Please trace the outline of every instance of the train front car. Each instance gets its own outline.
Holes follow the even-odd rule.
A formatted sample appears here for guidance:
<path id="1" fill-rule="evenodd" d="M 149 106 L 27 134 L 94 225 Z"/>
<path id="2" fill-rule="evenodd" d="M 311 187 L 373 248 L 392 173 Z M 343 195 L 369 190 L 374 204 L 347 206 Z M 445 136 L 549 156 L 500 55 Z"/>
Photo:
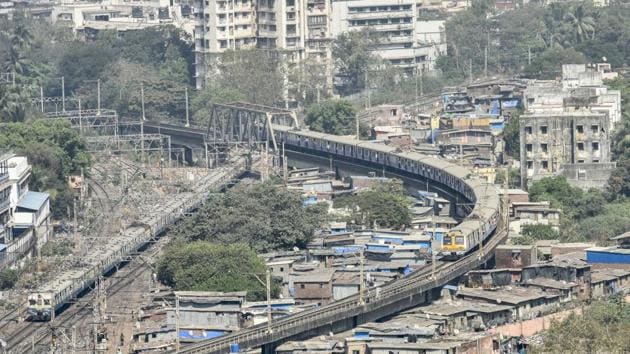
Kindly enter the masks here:
<path id="1" fill-rule="evenodd" d="M 28 316 L 31 321 L 50 321 L 54 317 L 55 307 L 53 302 L 54 298 L 53 294 L 49 293 L 31 293 L 28 297 L 28 303 L 27 312 Z"/>
<path id="2" fill-rule="evenodd" d="M 440 253 L 443 260 L 456 260 L 466 253 L 466 247 L 465 236 L 461 230 L 454 229 L 447 232 L 447 234 L 443 236 L 442 245 L 442 249 Z"/>

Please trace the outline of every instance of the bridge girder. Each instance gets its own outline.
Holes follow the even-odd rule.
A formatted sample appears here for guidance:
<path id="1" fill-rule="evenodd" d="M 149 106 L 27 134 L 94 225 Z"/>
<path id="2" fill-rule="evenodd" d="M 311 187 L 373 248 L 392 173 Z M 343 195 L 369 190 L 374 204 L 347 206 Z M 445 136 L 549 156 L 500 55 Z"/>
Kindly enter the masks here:
<path id="1" fill-rule="evenodd" d="M 271 139 L 274 148 L 277 152 L 278 147 L 273 132 L 273 125 L 277 125 L 292 126 L 297 128 L 299 124 L 294 112 L 274 107 L 241 102 L 234 102 L 227 104 L 214 104 L 208 125 L 207 134 L 207 139 L 208 143 L 218 143 L 245 142 L 251 147 L 260 142 Z"/>

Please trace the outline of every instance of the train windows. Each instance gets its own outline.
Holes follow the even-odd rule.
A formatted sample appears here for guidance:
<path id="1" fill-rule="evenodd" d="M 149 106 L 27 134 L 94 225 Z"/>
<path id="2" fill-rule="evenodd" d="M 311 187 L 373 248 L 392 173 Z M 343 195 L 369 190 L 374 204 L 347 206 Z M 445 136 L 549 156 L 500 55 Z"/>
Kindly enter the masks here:
<path id="1" fill-rule="evenodd" d="M 50 305 L 50 300 L 49 299 L 45 299 L 44 301 L 44 305 Z"/>
<path id="2" fill-rule="evenodd" d="M 445 235 L 443 238 L 443 244 L 447 244 L 450 245 L 452 243 L 451 236 Z"/>
<path id="3" fill-rule="evenodd" d="M 29 305 L 34 306 L 36 303 L 37 302 L 33 299 L 30 299 L 29 301 Z"/>
<path id="4" fill-rule="evenodd" d="M 455 239 L 455 243 L 458 245 L 464 245 L 464 237 L 462 236 L 457 236 Z"/>

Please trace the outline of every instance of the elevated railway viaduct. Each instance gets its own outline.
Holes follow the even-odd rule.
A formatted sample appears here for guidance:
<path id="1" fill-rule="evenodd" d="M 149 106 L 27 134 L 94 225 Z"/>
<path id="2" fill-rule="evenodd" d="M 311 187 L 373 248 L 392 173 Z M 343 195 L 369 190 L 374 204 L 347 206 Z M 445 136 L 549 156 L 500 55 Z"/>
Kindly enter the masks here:
<path id="1" fill-rule="evenodd" d="M 363 296 L 356 295 L 321 307 L 276 320 L 270 325 L 262 324 L 213 339 L 180 348 L 179 353 L 228 353 L 231 344 L 237 343 L 243 348 L 263 347 L 263 353 L 272 353 L 276 346 L 288 340 L 299 340 L 317 335 L 348 330 L 360 324 L 380 319 L 435 299 L 444 285 L 460 277 L 470 270 L 480 267 L 492 257 L 494 249 L 506 236 L 502 219 L 496 221 L 489 235 L 476 250 L 454 262 L 441 262 L 433 273 L 431 269 L 417 272 L 376 289 L 371 289 Z M 438 190 L 469 206 L 466 219 L 479 220 L 487 226 L 491 215 L 500 215 L 500 202 L 495 188 L 471 176 L 466 169 L 438 159 L 414 153 L 405 153 L 383 145 L 301 130 L 291 127 L 268 124 L 261 127 L 263 139 L 273 140 L 277 153 L 282 151 L 278 148 L 283 145 L 283 150 L 304 156 L 320 159 L 327 159 L 333 168 L 339 164 L 348 164 L 399 176 L 407 182 L 429 183 L 432 190 Z M 162 127 L 161 134 L 179 134 L 178 130 Z M 227 139 L 243 135 L 238 132 Z M 236 132 L 239 127 L 233 127 Z"/>

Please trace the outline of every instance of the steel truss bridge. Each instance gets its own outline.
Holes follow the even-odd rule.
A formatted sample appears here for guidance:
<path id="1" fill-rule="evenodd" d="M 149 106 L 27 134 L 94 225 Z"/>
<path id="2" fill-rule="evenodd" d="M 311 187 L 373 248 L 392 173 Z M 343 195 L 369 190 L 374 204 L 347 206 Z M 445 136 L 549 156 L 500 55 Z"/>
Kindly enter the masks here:
<path id="1" fill-rule="evenodd" d="M 476 251 L 455 262 L 442 262 L 432 274 L 431 269 L 419 271 L 377 289 L 370 289 L 366 296 L 355 295 L 312 310 L 307 311 L 276 320 L 269 326 L 265 323 L 237 331 L 233 333 L 180 348 L 180 353 L 228 353 L 231 344 L 237 343 L 243 348 L 263 347 L 263 353 L 272 353 L 275 346 L 285 341 L 304 339 L 324 333 L 337 332 L 353 328 L 360 324 L 376 320 L 415 306 L 429 302 L 438 297 L 441 287 L 470 271 L 483 265 L 493 256 L 494 249 L 506 236 L 502 218 L 492 236 Z M 206 131 L 204 144 L 218 144 L 227 142 L 270 141 L 275 152 L 280 153 L 277 141 L 278 133 L 274 131 L 274 126 L 289 126 L 298 129 L 298 123 L 294 116 L 287 111 L 269 107 L 239 103 L 233 103 L 224 105 L 215 105 Z M 161 134 L 195 140 L 194 129 L 161 125 Z M 475 195 L 476 201 L 462 195 L 453 189 L 453 193 L 460 195 L 462 199 L 474 204 L 486 199 L 484 195 Z M 328 153 L 330 159 L 344 159 L 335 150 Z M 493 188 L 485 188 L 480 194 L 497 193 Z M 455 167 L 445 162 L 446 169 Z M 292 147 L 287 143 L 286 149 L 291 151 Z M 383 171 L 388 167 L 382 164 Z"/>

